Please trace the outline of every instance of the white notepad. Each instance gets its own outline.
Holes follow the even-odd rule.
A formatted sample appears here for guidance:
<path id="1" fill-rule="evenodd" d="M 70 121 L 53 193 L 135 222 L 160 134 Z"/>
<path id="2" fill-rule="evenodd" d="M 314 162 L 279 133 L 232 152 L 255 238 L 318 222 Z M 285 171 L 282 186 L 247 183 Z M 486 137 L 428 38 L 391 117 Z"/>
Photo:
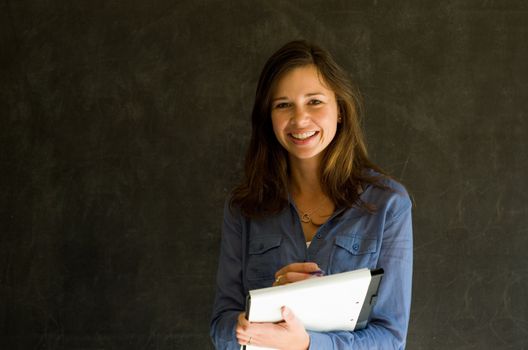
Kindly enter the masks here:
<path id="1" fill-rule="evenodd" d="M 281 307 L 288 306 L 296 316 L 303 324 L 307 330 L 318 331 L 335 331 L 339 330 L 352 331 L 365 327 L 372 308 L 376 300 L 377 292 L 383 273 L 382 269 L 372 271 L 366 268 L 322 277 L 316 277 L 301 281 L 280 286 L 251 290 L 248 295 L 246 313 L 250 322 L 278 322 L 282 320 Z M 250 345 L 245 347 L 246 350 L 274 350 Z"/>

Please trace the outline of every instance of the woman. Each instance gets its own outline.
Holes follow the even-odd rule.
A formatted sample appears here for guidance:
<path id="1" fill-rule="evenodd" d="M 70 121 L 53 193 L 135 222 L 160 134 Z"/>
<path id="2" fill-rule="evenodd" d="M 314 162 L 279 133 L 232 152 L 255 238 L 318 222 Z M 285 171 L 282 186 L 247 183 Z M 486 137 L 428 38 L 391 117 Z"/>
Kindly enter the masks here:
<path id="1" fill-rule="evenodd" d="M 226 202 L 217 280 L 217 289 L 211 326 L 211 336 L 217 349 L 236 349 L 245 344 L 282 349 L 404 349 L 410 310 L 412 267 L 412 238 L 411 203 L 405 189 L 369 160 L 359 121 L 360 103 L 344 72 L 325 50 L 302 41 L 294 41 L 285 45 L 269 58 L 259 79 L 252 116 L 252 134 L 245 165 L 245 177 Z M 371 269 L 383 268 L 385 273 L 368 327 L 359 331 L 314 332 L 306 330 L 287 306 L 282 309 L 284 321 L 279 323 L 250 323 L 244 318 L 245 300 L 249 290 L 295 282 L 314 276 L 309 273 L 320 270 L 333 274 L 367 267 Z"/>

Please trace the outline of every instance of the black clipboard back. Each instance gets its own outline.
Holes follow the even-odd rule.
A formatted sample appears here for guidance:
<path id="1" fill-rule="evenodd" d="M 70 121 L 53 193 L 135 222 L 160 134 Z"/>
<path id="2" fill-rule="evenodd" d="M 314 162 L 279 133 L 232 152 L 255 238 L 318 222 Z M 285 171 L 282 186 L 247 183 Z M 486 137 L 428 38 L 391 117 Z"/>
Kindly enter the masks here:
<path id="1" fill-rule="evenodd" d="M 372 309 L 376 303 L 378 294 L 379 287 L 384 273 L 384 269 L 380 268 L 379 269 L 371 270 L 371 280 L 359 317 L 354 330 L 358 330 L 363 329 L 367 326 L 370 316 Z"/>

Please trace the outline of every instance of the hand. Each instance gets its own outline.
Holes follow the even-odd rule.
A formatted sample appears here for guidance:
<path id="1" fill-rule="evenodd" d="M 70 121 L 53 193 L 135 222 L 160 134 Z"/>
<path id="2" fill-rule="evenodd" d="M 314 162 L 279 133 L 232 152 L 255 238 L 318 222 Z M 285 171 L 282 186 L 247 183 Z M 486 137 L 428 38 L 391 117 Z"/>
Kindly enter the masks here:
<path id="1" fill-rule="evenodd" d="M 306 350 L 309 348 L 310 340 L 309 336 L 301 322 L 298 320 L 290 309 L 284 306 L 282 312 L 283 321 L 276 323 L 251 323 L 245 317 L 245 313 L 240 313 L 238 317 L 238 321 L 236 329 L 236 333 L 239 345 L 251 345 L 274 348 L 282 350 Z"/>
<path id="2" fill-rule="evenodd" d="M 310 262 L 304 263 L 293 263 L 285 266 L 275 273 L 275 281 L 272 286 L 282 285 L 303 280 L 314 277 L 313 273 L 321 270 L 316 263 Z"/>

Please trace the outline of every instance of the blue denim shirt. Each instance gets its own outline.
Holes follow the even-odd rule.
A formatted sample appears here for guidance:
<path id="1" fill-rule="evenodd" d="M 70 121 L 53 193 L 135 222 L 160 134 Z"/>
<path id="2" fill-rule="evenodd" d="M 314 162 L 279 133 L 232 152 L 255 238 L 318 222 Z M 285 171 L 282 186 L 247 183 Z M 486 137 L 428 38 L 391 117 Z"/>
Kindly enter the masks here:
<path id="1" fill-rule="evenodd" d="M 327 222 L 322 225 L 307 248 L 301 224 L 294 202 L 290 198 L 289 205 L 279 214 L 262 219 L 247 219 L 236 209 L 230 209 L 226 200 L 217 279 L 217 287 L 211 324 L 211 337 L 217 349 L 240 349 L 235 333 L 238 313 L 245 310 L 245 300 L 249 290 L 272 286 L 275 272 L 285 265 L 296 262 L 316 262 L 328 275 L 361 268 L 383 268 L 385 272 L 379 291 L 377 303 L 372 311 L 370 322 L 365 329 L 357 331 L 316 332 L 308 331 L 310 338 L 310 349 L 404 349 L 410 312 L 413 250 L 412 243 L 411 202 L 405 189 L 395 181 L 388 179 L 384 181 L 393 191 L 367 186 L 361 194 L 361 199 L 376 206 L 377 212 L 370 214 L 358 208 L 341 208 L 336 210 Z"/>

